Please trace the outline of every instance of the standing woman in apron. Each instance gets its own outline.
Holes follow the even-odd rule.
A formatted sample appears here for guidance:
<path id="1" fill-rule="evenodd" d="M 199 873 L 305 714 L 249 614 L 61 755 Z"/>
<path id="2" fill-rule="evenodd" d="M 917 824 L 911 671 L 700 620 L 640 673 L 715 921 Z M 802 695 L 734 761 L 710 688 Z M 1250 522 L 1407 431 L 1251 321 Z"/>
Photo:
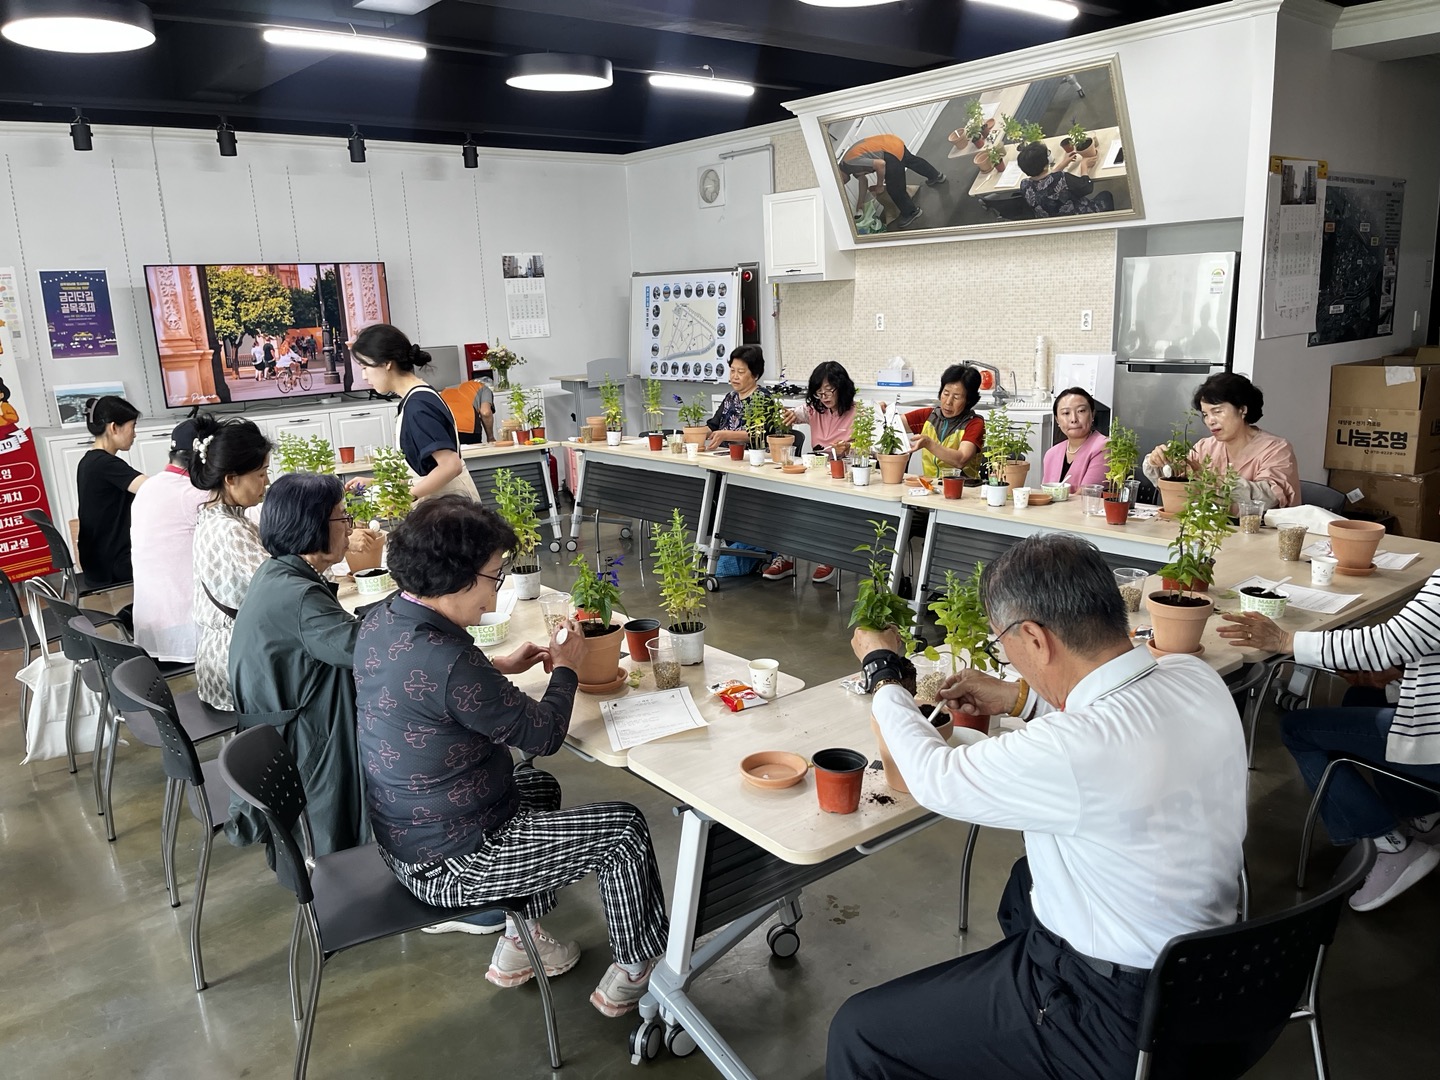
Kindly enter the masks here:
<path id="1" fill-rule="evenodd" d="M 405 334 L 392 325 L 380 323 L 364 328 L 350 348 L 365 381 L 379 394 L 400 395 L 396 428 L 396 444 L 405 457 L 412 476 L 412 492 L 417 502 L 442 494 L 462 494 L 478 502 L 481 498 L 461 458 L 459 438 L 453 416 L 440 394 L 415 372 L 430 363 L 430 355 L 409 341 Z M 374 483 L 371 477 L 353 477 L 346 483 L 347 489 Z"/>

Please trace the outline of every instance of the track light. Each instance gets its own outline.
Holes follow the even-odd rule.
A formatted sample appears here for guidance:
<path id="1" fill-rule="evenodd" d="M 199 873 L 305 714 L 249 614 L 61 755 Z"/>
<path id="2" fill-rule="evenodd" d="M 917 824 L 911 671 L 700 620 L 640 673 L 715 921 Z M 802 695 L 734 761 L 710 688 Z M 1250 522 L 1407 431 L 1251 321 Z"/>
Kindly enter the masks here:
<path id="1" fill-rule="evenodd" d="M 131 51 L 149 46 L 156 40 L 150 10 L 135 0 L 9 0 L 4 6 L 5 20 L 0 32 L 7 39 L 19 45 L 50 51 L 93 54 Z"/>
<path id="2" fill-rule="evenodd" d="M 237 157 L 237 143 L 235 131 L 232 126 L 222 120 L 217 130 L 217 143 L 219 147 L 219 153 L 221 157 Z"/>
<path id="3" fill-rule="evenodd" d="M 425 60 L 427 49 L 418 43 L 387 38 L 289 28 L 270 28 L 263 32 L 263 39 L 269 44 L 334 52 L 345 52 L 416 61 Z"/>
<path id="4" fill-rule="evenodd" d="M 752 97 L 756 88 L 752 85 L 738 81 L 708 77 L 657 73 L 649 75 L 649 83 L 656 88 L 736 97 Z"/>
<path id="5" fill-rule="evenodd" d="M 352 133 L 347 141 L 349 152 L 349 158 L 352 163 L 364 163 L 366 159 L 366 153 L 364 137 L 358 130 L 358 126 L 352 125 Z"/>
<path id="6" fill-rule="evenodd" d="M 462 153 L 465 169 L 474 169 L 478 168 L 478 147 L 473 141 L 469 133 L 466 133 L 465 141 L 462 147 Z"/>
<path id="7" fill-rule="evenodd" d="M 93 150 L 92 132 L 87 118 L 82 115 L 79 109 L 75 109 L 75 117 L 70 126 L 70 133 L 74 150 L 79 151 L 89 151 Z"/>
<path id="8" fill-rule="evenodd" d="M 560 92 L 588 91 L 607 88 L 613 84 L 612 63 L 607 59 L 586 55 L 555 53 L 530 53 L 511 57 L 509 75 L 505 82 L 511 87 L 533 91 Z"/>

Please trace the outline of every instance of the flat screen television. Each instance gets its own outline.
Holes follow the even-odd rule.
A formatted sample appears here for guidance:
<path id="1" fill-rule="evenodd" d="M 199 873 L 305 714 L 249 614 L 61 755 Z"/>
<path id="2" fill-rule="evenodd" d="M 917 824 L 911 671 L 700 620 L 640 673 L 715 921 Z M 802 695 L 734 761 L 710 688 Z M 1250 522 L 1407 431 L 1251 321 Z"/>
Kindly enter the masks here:
<path id="1" fill-rule="evenodd" d="M 279 400 L 368 389 L 348 348 L 361 329 L 372 324 L 390 321 L 384 263 L 331 263 L 146 265 L 145 274 L 166 405 L 174 409 L 200 404 Z"/>

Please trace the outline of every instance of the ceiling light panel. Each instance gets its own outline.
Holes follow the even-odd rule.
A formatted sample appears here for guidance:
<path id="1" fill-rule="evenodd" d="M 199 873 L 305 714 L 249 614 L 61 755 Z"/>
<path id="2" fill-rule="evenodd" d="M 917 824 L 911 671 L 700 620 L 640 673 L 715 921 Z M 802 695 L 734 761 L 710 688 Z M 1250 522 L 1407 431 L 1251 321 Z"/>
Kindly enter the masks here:
<path id="1" fill-rule="evenodd" d="M 749 84 L 731 80 L 684 75 L 664 74 L 657 73 L 649 76 L 649 83 L 655 88 L 695 93 L 702 93 L 741 98 L 753 97 L 754 87 Z"/>
<path id="2" fill-rule="evenodd" d="M 413 61 L 425 60 L 427 53 L 426 47 L 415 42 L 370 36 L 286 28 L 268 28 L 262 34 L 267 43 L 279 46 L 334 52 L 342 52 Z"/>
<path id="3" fill-rule="evenodd" d="M 0 34 L 15 44 L 48 51 L 83 54 L 98 54 L 131 51 L 147 47 L 154 43 L 155 35 L 150 11 L 144 4 L 127 0 L 12 0 L 4 6 L 5 21 Z"/>
<path id="4" fill-rule="evenodd" d="M 1021 13 L 1039 16 L 1059 21 L 1072 21 L 1080 14 L 1076 5 L 1065 0 L 968 0 L 968 2 L 1007 9 Z"/>

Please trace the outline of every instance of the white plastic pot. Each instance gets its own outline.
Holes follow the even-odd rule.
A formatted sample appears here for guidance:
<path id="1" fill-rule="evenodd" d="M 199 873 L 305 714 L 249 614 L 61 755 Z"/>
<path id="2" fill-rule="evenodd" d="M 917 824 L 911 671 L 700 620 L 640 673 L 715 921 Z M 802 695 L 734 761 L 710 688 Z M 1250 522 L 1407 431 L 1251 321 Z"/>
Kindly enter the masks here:
<path id="1" fill-rule="evenodd" d="M 987 485 L 985 489 L 987 504 L 993 507 L 1000 507 L 1005 505 L 1009 491 L 1008 485 Z"/>
<path id="2" fill-rule="evenodd" d="M 618 446 L 621 442 L 624 433 L 620 431 L 606 431 L 606 438 L 607 444 L 611 446 Z"/>
<path id="3" fill-rule="evenodd" d="M 673 625 L 667 628 L 669 640 L 675 644 L 677 655 L 680 663 L 687 666 L 701 664 L 704 660 L 704 623 L 685 625 L 699 625 L 699 629 L 692 632 L 681 632 Z"/>
<path id="4" fill-rule="evenodd" d="M 514 584 L 514 590 L 517 600 L 532 600 L 538 598 L 542 590 L 541 572 L 538 568 L 531 572 L 525 573 L 512 570 L 508 577 Z"/>
<path id="5" fill-rule="evenodd" d="M 766 451 L 762 449 L 748 448 L 746 453 L 748 464 L 755 467 L 761 466 L 764 462 Z"/>
<path id="6" fill-rule="evenodd" d="M 854 465 L 851 470 L 851 477 L 855 486 L 864 487 L 869 485 L 871 477 L 872 466 L 868 465 Z"/>

